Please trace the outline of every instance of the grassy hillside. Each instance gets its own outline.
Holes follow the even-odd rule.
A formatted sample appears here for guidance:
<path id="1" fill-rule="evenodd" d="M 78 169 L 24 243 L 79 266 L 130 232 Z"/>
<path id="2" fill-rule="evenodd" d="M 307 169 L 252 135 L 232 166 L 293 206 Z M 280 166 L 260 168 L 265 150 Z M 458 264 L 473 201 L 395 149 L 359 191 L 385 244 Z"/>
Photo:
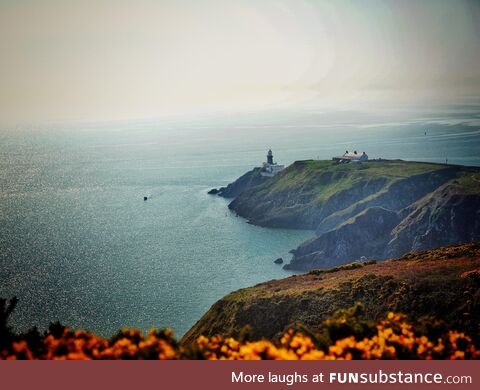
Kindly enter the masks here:
<path id="1" fill-rule="evenodd" d="M 321 202 L 341 192 L 355 187 L 369 181 L 381 181 L 386 187 L 398 180 L 422 173 L 437 171 L 446 168 L 442 165 L 426 163 L 395 161 L 372 161 L 360 164 L 339 164 L 332 161 L 313 160 L 302 162 L 296 162 L 270 183 L 264 185 L 262 189 L 257 189 L 264 195 L 272 194 L 287 190 L 297 190 L 305 194 L 312 194 L 311 202 Z"/>
<path id="2" fill-rule="evenodd" d="M 358 164 L 339 164 L 332 161 L 313 160 L 309 161 L 297 161 L 271 180 L 246 190 L 233 201 L 230 207 L 256 224 L 274 227 L 313 228 L 320 228 L 324 218 L 334 213 L 363 204 L 367 204 L 373 200 L 379 198 L 390 190 L 398 189 L 400 183 L 404 183 L 408 190 L 412 181 L 417 182 L 419 188 L 412 192 L 405 191 L 403 199 L 397 199 L 397 208 L 404 207 L 451 180 L 456 180 L 456 185 L 474 192 L 479 192 L 479 169 L 474 167 L 453 166 L 449 165 L 395 160 L 374 160 Z M 422 187 L 422 181 L 426 182 Z"/>
<path id="3" fill-rule="evenodd" d="M 295 257 L 285 267 L 290 269 L 301 270 L 332 266 L 364 257 L 378 259 L 400 256 L 409 251 L 425 250 L 441 246 L 480 239 L 480 213 L 480 168 L 417 162 L 373 160 L 361 163 L 339 164 L 332 161 L 297 161 L 271 180 L 245 190 L 228 206 L 253 224 L 272 227 L 316 229 L 316 237 L 302 244 L 293 251 Z"/>
<path id="4" fill-rule="evenodd" d="M 289 327 L 300 324 L 314 332 L 320 330 L 322 322 L 338 310 L 349 308 L 357 302 L 364 303 L 366 319 L 379 320 L 392 310 L 405 313 L 415 319 L 426 316 L 444 321 L 447 325 L 465 331 L 476 339 L 480 339 L 480 243 L 459 245 L 406 255 L 400 259 L 381 262 L 353 263 L 326 270 L 313 270 L 306 274 L 267 282 L 231 293 L 213 305 L 210 309 L 185 336 L 182 341 L 186 344 L 192 343 L 199 335 L 211 335 L 238 336 L 246 325 L 251 327 L 254 337 L 273 338 Z"/>

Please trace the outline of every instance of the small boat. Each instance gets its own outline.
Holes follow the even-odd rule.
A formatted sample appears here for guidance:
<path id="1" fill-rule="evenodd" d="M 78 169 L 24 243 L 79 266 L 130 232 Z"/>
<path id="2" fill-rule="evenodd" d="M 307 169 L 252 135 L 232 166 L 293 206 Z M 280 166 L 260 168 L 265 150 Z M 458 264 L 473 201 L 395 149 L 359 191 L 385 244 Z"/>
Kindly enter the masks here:
<path id="1" fill-rule="evenodd" d="M 143 199 L 145 200 L 143 201 L 145 201 L 149 200 L 148 199 L 147 195 L 146 197 L 145 195 Z"/>

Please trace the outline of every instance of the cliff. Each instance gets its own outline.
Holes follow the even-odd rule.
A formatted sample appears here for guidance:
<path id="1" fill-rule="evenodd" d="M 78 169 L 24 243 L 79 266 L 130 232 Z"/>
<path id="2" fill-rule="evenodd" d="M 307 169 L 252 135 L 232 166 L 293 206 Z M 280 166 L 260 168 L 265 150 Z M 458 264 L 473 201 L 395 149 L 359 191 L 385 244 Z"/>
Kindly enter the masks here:
<path id="1" fill-rule="evenodd" d="M 224 187 L 217 189 L 213 189 L 209 191 L 209 194 L 221 196 L 227 198 L 234 198 L 238 196 L 243 192 L 249 189 L 265 182 L 270 178 L 265 177 L 260 174 L 260 168 L 255 168 L 243 175 L 233 182 Z"/>
<path id="2" fill-rule="evenodd" d="M 234 292 L 215 303 L 205 315 L 189 330 L 182 340 L 185 345 L 191 344 L 200 335 L 210 336 L 217 334 L 238 337 L 246 325 L 251 326 L 253 338 L 274 338 L 289 327 L 300 324 L 314 332 L 319 330 L 323 321 L 339 309 L 346 309 L 358 302 L 364 302 L 366 319 L 377 320 L 390 311 L 403 312 L 415 319 L 427 316 L 444 321 L 446 327 L 454 327 L 467 332 L 478 340 L 480 333 L 480 242 L 447 247 L 406 255 L 399 259 L 380 262 L 353 263 L 326 270 L 314 270 L 306 274 L 268 282 Z"/>
<path id="3" fill-rule="evenodd" d="M 358 164 L 340 164 L 329 161 L 297 161 L 272 179 L 250 186 L 246 186 L 230 204 L 230 208 L 253 223 L 261 226 L 306 229 L 315 229 L 316 236 L 292 251 L 293 255 L 292 261 L 284 268 L 304 271 L 316 268 L 337 265 L 365 257 L 378 260 L 402 255 L 407 252 L 430 249 L 435 247 L 480 239 L 480 168 L 416 162 L 375 160 Z"/>

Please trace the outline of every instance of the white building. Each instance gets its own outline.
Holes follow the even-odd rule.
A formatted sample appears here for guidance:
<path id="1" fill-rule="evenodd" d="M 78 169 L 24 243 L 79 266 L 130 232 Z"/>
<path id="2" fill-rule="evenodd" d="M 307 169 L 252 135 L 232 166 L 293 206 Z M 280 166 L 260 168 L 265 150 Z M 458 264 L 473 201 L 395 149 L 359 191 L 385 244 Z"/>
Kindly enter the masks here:
<path id="1" fill-rule="evenodd" d="M 347 162 L 358 162 L 367 161 L 368 159 L 368 155 L 364 152 L 362 152 L 362 154 L 357 153 L 357 151 L 351 152 L 347 151 L 341 156 L 333 157 L 332 160 L 344 163 Z"/>
<path id="2" fill-rule="evenodd" d="M 260 173 L 262 176 L 271 177 L 275 176 L 276 174 L 280 172 L 284 169 L 284 165 L 279 165 L 273 161 L 273 154 L 271 149 L 270 149 L 267 154 L 267 162 L 263 162 L 261 170 Z"/>

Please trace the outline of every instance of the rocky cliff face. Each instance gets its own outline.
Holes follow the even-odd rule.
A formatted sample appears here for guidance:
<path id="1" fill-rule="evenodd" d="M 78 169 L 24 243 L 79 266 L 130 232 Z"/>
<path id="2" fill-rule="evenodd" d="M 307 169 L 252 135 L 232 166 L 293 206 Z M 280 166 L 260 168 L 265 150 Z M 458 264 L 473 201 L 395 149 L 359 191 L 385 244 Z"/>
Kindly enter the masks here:
<path id="1" fill-rule="evenodd" d="M 397 260 L 389 260 L 377 263 L 353 263 L 328 270 L 314 270 L 309 273 L 271 281 L 231 293 L 213 305 L 207 313 L 189 330 L 182 340 L 183 344 L 191 344 L 199 336 L 221 334 L 225 337 L 240 335 L 244 326 L 251 326 L 253 338 L 273 338 L 292 325 L 301 324 L 314 332 L 318 330 L 322 322 L 337 310 L 350 307 L 357 302 L 364 302 L 367 318 L 373 320 L 381 318 L 389 311 L 403 312 L 416 319 L 427 315 L 443 321 L 449 326 L 464 330 L 476 338 L 480 338 L 480 294 L 480 244 L 476 242 L 407 255 Z"/>
<path id="2" fill-rule="evenodd" d="M 213 195 L 221 196 L 227 198 L 234 198 L 238 196 L 243 192 L 253 187 L 263 183 L 269 179 L 268 177 L 261 176 L 260 172 L 260 168 L 255 168 L 243 175 L 232 183 L 225 187 L 222 187 L 218 189 L 212 189 L 209 193 Z"/>
<path id="3" fill-rule="evenodd" d="M 435 248 L 444 245 L 454 244 L 460 242 L 469 242 L 480 239 L 480 195 L 475 193 L 468 193 L 460 186 L 449 183 L 405 209 L 403 213 L 406 217 L 390 232 L 390 240 L 387 245 L 384 255 L 386 257 L 395 257 L 409 251 L 417 251 Z"/>
<path id="4" fill-rule="evenodd" d="M 436 248 L 442 246 L 465 242 L 480 240 L 480 195 L 474 194 L 466 194 L 460 187 L 447 184 L 422 198 L 406 208 L 395 211 L 376 206 L 367 208 L 346 222 L 329 231 L 322 233 L 315 238 L 301 245 L 294 251 L 294 255 L 290 264 L 286 265 L 286 269 L 309 270 L 315 268 L 321 268 L 345 263 L 346 259 L 359 259 L 363 256 L 373 259 L 381 259 L 399 257 L 406 253 Z"/>
<path id="5" fill-rule="evenodd" d="M 280 174 L 268 181 L 247 187 L 228 206 L 252 223 L 263 226 L 306 229 L 316 229 L 316 237 L 302 244 L 293 251 L 293 259 L 285 268 L 305 271 L 315 268 L 336 265 L 364 257 L 378 259 L 399 256 L 407 252 L 480 239 L 479 219 L 480 185 L 480 168 L 397 161 L 375 161 L 359 164 L 337 164 L 326 161 L 302 161 L 293 164 Z"/>
<path id="6" fill-rule="evenodd" d="M 390 232 L 400 221 L 398 214 L 394 211 L 378 207 L 371 207 L 361 212 L 350 220 L 342 224 L 338 227 L 300 245 L 294 252 L 294 256 L 290 264 L 286 264 L 286 269 L 306 270 L 329 267 L 352 261 L 348 259 L 359 259 L 363 257 L 374 258 L 382 257 L 384 249 L 390 238 Z"/>

